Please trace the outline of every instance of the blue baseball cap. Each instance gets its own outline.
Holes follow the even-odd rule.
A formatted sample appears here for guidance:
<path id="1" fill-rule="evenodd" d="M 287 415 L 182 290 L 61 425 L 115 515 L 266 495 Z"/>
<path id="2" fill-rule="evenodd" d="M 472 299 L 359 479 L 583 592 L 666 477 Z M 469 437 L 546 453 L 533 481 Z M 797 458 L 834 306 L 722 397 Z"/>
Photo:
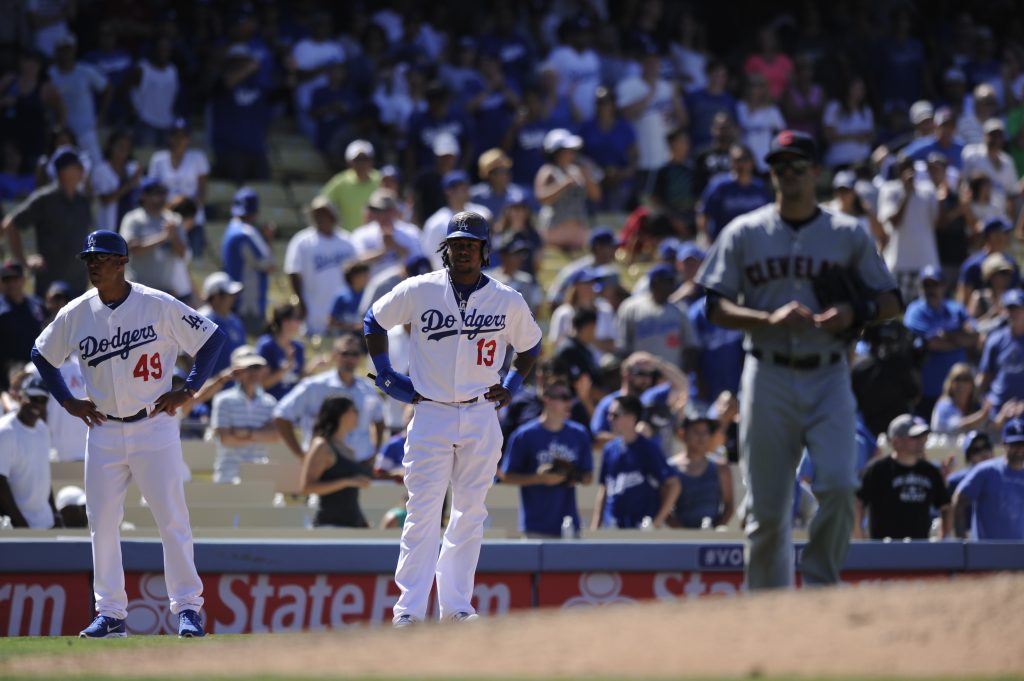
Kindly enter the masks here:
<path id="1" fill-rule="evenodd" d="M 1012 444 L 1024 442 L 1024 418 L 1017 417 L 1006 423 L 1002 432 L 1002 440 L 1004 444 Z"/>
<path id="2" fill-rule="evenodd" d="M 188 132 L 189 128 L 188 122 L 185 118 L 181 117 L 175 118 L 170 127 L 170 131 L 181 132 Z"/>
<path id="3" fill-rule="evenodd" d="M 139 188 L 142 193 L 154 192 L 167 193 L 168 189 L 157 177 L 145 177 L 140 183 Z"/>
<path id="4" fill-rule="evenodd" d="M 432 268 L 430 260 L 424 256 L 420 255 L 414 255 L 407 258 L 404 263 L 404 268 L 408 277 L 418 276 L 430 272 Z"/>
<path id="5" fill-rule="evenodd" d="M 985 222 L 982 230 L 984 235 L 987 236 L 993 233 L 1002 232 L 1008 232 L 1012 231 L 1012 227 L 1008 221 L 1000 217 L 992 217 Z"/>
<path id="6" fill-rule="evenodd" d="M 82 167 L 82 162 L 77 149 L 71 146 L 65 145 L 56 149 L 51 157 L 51 163 L 55 171 L 59 171 L 58 172 L 69 165 L 76 164 Z"/>
<path id="7" fill-rule="evenodd" d="M 462 211 L 454 215 L 449 221 L 445 239 L 458 238 L 468 238 L 487 242 L 489 235 L 489 227 L 485 218 L 477 213 L 469 211 Z"/>
<path id="8" fill-rule="evenodd" d="M 1003 295 L 1001 301 L 1004 307 L 1024 307 L 1024 291 L 1017 288 L 1014 288 L 1006 291 Z"/>
<path id="9" fill-rule="evenodd" d="M 443 182 L 443 187 L 445 190 L 449 190 L 456 186 L 469 183 L 468 175 L 464 171 L 458 170 L 453 170 L 444 175 Z"/>
<path id="10" fill-rule="evenodd" d="M 963 443 L 963 449 L 965 456 L 970 456 L 973 454 L 986 449 L 992 449 L 992 443 L 987 433 L 980 431 L 970 431 L 965 437 Z"/>
<path id="11" fill-rule="evenodd" d="M 934 265 L 928 265 L 921 270 L 920 275 L 921 282 L 928 281 L 944 282 L 944 275 L 941 269 Z"/>
<path id="12" fill-rule="evenodd" d="M 599 277 L 594 269 L 587 267 L 583 267 L 570 274 L 566 281 L 569 286 L 581 283 L 593 283 L 599 281 Z"/>
<path id="13" fill-rule="evenodd" d="M 691 241 L 681 244 L 676 253 L 676 257 L 677 261 L 681 262 L 688 259 L 695 259 L 702 262 L 706 257 L 706 253 L 695 243 Z"/>
<path id="14" fill-rule="evenodd" d="M 678 249 L 681 245 L 678 239 L 672 238 L 667 238 L 662 240 L 658 247 L 658 258 L 661 260 L 674 260 L 677 256 Z"/>
<path id="15" fill-rule="evenodd" d="M 653 266 L 648 274 L 649 282 L 659 278 L 675 279 L 676 275 L 676 272 L 672 265 L 663 263 Z"/>
<path id="16" fill-rule="evenodd" d="M 231 211 L 232 216 L 239 217 L 244 215 L 257 213 L 259 209 L 259 196 L 254 190 L 248 187 L 242 187 L 234 195 Z"/>
<path id="17" fill-rule="evenodd" d="M 83 249 L 77 256 L 82 260 L 87 254 L 96 253 L 101 253 L 128 256 L 128 249 L 127 244 L 123 237 L 116 232 L 108 230 L 95 230 L 86 237 L 85 243 Z"/>
<path id="18" fill-rule="evenodd" d="M 589 245 L 592 247 L 599 244 L 604 244 L 609 245 L 615 243 L 616 239 L 614 232 L 610 229 L 606 227 L 596 227 L 591 233 L 589 237 Z"/>

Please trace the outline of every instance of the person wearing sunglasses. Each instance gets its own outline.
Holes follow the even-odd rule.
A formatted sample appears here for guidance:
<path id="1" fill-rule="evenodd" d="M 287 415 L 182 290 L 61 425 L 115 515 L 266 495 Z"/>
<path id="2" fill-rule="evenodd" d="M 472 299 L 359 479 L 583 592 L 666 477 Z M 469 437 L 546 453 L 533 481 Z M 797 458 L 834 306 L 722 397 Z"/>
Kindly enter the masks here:
<path id="1" fill-rule="evenodd" d="M 334 344 L 332 357 L 336 367 L 302 380 L 278 402 L 274 410 L 274 421 L 285 445 L 302 462 L 313 438 L 312 430 L 324 399 L 336 396 L 345 396 L 353 401 L 359 414 L 357 426 L 346 435 L 345 442 L 353 451 L 356 461 L 365 464 L 368 471 L 384 440 L 383 403 L 374 385 L 366 379 L 354 375 L 364 355 L 364 344 L 358 336 L 349 334 L 339 337 Z M 301 424 L 303 439 L 300 444 L 294 430 L 296 424 Z"/>
<path id="2" fill-rule="evenodd" d="M 614 399 L 608 413 L 615 438 L 604 447 L 598 480 L 599 484 L 591 525 L 591 529 L 608 528 L 634 529 L 644 527 L 648 519 L 654 528 L 664 527 L 675 506 L 681 490 L 681 482 L 669 465 L 659 443 L 639 434 L 637 428 L 643 409 L 639 398 L 629 395 L 622 395 Z"/>
<path id="3" fill-rule="evenodd" d="M 533 538 L 551 538 L 560 536 L 564 519 L 571 516 L 574 534 L 580 531 L 580 523 L 575 488 L 577 484 L 589 485 L 593 478 L 593 464 L 591 438 L 586 428 L 570 419 L 574 395 L 568 382 L 562 377 L 552 377 L 542 387 L 543 410 L 538 418 L 525 424 L 512 433 L 505 451 L 505 456 L 499 475 L 502 483 L 521 486 L 519 528 L 525 536 Z"/>
<path id="4" fill-rule="evenodd" d="M 808 134 L 787 130 L 777 134 L 766 157 L 776 194 L 775 202 L 739 217 L 724 229 L 709 251 L 696 279 L 707 291 L 707 315 L 712 324 L 744 331 L 747 354 L 741 380 L 740 450 L 750 493 L 746 527 L 748 556 L 746 576 L 748 589 L 786 588 L 795 581 L 790 513 L 795 472 L 803 447 L 807 448 L 816 470 L 814 492 L 820 504 L 801 563 L 804 584 L 837 584 L 852 530 L 856 450 L 855 404 L 847 362 L 848 340 L 842 336 L 850 328 L 894 318 L 902 312 L 897 283 L 877 253 L 871 236 L 850 217 L 819 208 L 815 189 L 820 170 L 817 145 Z M 812 279 L 831 266 L 853 268 L 874 295 L 824 308 L 817 300 Z"/>

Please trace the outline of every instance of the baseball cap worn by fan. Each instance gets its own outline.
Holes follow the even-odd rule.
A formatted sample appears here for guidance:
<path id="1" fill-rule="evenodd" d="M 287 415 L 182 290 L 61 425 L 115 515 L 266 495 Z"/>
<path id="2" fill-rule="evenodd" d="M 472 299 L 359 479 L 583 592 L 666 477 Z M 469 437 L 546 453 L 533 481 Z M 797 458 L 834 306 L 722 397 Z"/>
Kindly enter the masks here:
<path id="1" fill-rule="evenodd" d="M 923 282 L 927 281 L 944 282 L 944 276 L 941 269 L 934 265 L 927 265 L 921 270 L 919 279 Z"/>
<path id="2" fill-rule="evenodd" d="M 1024 291 L 1015 288 L 1006 291 L 1003 295 L 1001 301 L 1005 308 L 1018 307 L 1024 307 Z"/>
<path id="3" fill-rule="evenodd" d="M 158 178 L 150 176 L 143 179 L 140 183 L 139 188 L 142 193 L 167 193 L 167 188 Z"/>
<path id="4" fill-rule="evenodd" d="M 565 149 L 580 149 L 583 145 L 583 140 L 578 136 L 573 134 L 568 130 L 561 128 L 556 128 L 548 132 L 543 139 L 543 148 L 546 153 L 550 154 Z"/>
<path id="5" fill-rule="evenodd" d="M 612 230 L 606 227 L 598 227 L 593 229 L 589 237 L 589 246 L 592 248 L 598 245 L 614 245 L 616 240 L 615 234 Z"/>
<path id="6" fill-rule="evenodd" d="M 765 157 L 765 162 L 770 164 L 774 158 L 785 154 L 789 154 L 815 162 L 817 158 L 817 146 L 812 136 L 802 132 L 791 130 L 782 130 L 772 140 L 769 151 Z"/>
<path id="7" fill-rule="evenodd" d="M 444 132 L 436 135 L 432 144 L 432 150 L 437 157 L 449 155 L 454 156 L 458 156 L 461 150 L 457 139 L 452 133 Z"/>
<path id="8" fill-rule="evenodd" d="M 254 190 L 248 187 L 242 187 L 235 193 L 232 204 L 231 211 L 232 216 L 239 217 L 247 215 L 254 214 L 259 212 L 259 196 Z"/>
<path id="9" fill-rule="evenodd" d="M 375 155 L 373 146 L 368 140 L 357 139 L 347 145 L 345 153 L 345 159 L 347 163 L 351 163 L 360 156 L 366 156 L 372 159 Z"/>
<path id="10" fill-rule="evenodd" d="M 999 252 L 989 254 L 982 262 L 981 269 L 982 280 L 986 282 L 997 273 L 1004 272 L 1012 274 L 1014 270 L 1013 265 L 1007 256 Z"/>
<path id="11" fill-rule="evenodd" d="M 649 281 L 653 281 L 657 279 L 674 279 L 676 275 L 675 270 L 672 265 L 666 263 L 662 263 L 652 267 L 648 274 Z"/>
<path id="12" fill-rule="evenodd" d="M 1024 418 L 1018 417 L 1007 422 L 1002 431 L 1002 440 L 1004 444 L 1015 444 L 1024 442 Z"/>
<path id="13" fill-rule="evenodd" d="M 928 120 L 933 119 L 934 115 L 934 108 L 930 101 L 924 100 L 920 100 L 912 104 L 909 113 L 910 122 L 915 126 Z"/>
<path id="14" fill-rule="evenodd" d="M 856 181 L 856 176 L 853 171 L 847 170 L 841 170 L 835 174 L 832 184 L 833 189 L 837 190 L 840 189 L 854 189 Z"/>
<path id="15" fill-rule="evenodd" d="M 984 224 L 982 231 L 985 236 L 996 233 L 1003 232 L 1009 232 L 1013 229 L 1008 221 L 1001 217 L 996 216 L 988 219 Z"/>
<path id="16" fill-rule="evenodd" d="M 244 369 L 256 366 L 266 366 L 267 362 L 265 358 L 257 352 L 253 346 L 247 345 L 242 345 L 232 351 L 230 356 L 230 360 L 232 369 Z"/>
<path id="17" fill-rule="evenodd" d="M 30 374 L 24 381 L 20 388 L 21 393 L 29 397 L 49 397 L 49 393 L 42 378 L 35 374 Z"/>
<path id="18" fill-rule="evenodd" d="M 372 210 L 379 211 L 387 211 L 397 209 L 397 199 L 394 192 L 385 188 L 378 188 L 372 192 L 367 202 L 367 207 Z"/>
<path id="19" fill-rule="evenodd" d="M 678 262 L 682 262 L 688 259 L 695 259 L 702 262 L 706 256 L 705 252 L 695 243 L 690 241 L 681 244 L 676 253 L 676 259 Z"/>
<path id="20" fill-rule="evenodd" d="M 82 162 L 78 152 L 73 146 L 65 145 L 57 148 L 51 156 L 51 163 L 55 171 L 58 172 L 70 165 L 75 165 L 82 166 Z"/>
<path id="21" fill-rule="evenodd" d="M 68 506 L 84 506 L 86 502 L 86 496 L 84 491 L 81 487 L 70 485 L 61 488 L 55 497 L 54 502 L 57 511 L 61 511 Z"/>
<path id="22" fill-rule="evenodd" d="M 83 249 L 78 256 L 82 260 L 87 254 L 94 253 L 98 253 L 111 254 L 123 256 L 128 256 L 128 248 L 126 242 L 122 236 L 116 232 L 108 230 L 95 230 L 86 237 L 85 243 Z"/>
<path id="23" fill-rule="evenodd" d="M 923 418 L 907 414 L 903 414 L 893 419 L 888 426 L 887 433 L 890 442 L 896 437 L 918 437 L 931 431 L 928 424 Z"/>
<path id="24" fill-rule="evenodd" d="M 405 259 L 404 268 L 407 276 L 411 277 L 423 275 L 431 271 L 432 267 L 430 260 L 424 256 L 420 255 L 413 255 Z"/>
<path id="25" fill-rule="evenodd" d="M 992 445 L 991 440 L 986 433 L 978 431 L 970 431 L 965 437 L 963 443 L 963 449 L 965 456 L 970 456 L 981 451 L 992 449 Z"/>
<path id="26" fill-rule="evenodd" d="M 454 170 L 445 174 L 443 178 L 443 188 L 447 191 L 452 189 L 460 185 L 469 183 L 469 179 L 467 174 L 460 170 Z"/>
<path id="27" fill-rule="evenodd" d="M 6 260 L 0 268 L 0 280 L 24 277 L 24 269 L 20 262 L 12 260 Z"/>
<path id="28" fill-rule="evenodd" d="M 226 272 L 218 271 L 207 276 L 203 284 L 203 293 L 204 299 L 208 299 L 214 295 L 221 294 L 227 294 L 234 295 L 242 291 L 243 285 L 239 282 L 234 281 Z"/>

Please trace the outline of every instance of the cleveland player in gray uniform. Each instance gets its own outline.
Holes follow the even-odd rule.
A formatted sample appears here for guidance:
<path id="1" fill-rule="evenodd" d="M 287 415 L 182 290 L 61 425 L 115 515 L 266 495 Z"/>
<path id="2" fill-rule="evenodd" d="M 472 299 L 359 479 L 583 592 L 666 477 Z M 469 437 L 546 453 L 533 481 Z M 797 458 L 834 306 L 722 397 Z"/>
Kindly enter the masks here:
<path id="1" fill-rule="evenodd" d="M 803 448 L 807 448 L 816 470 L 814 491 L 820 503 L 800 565 L 804 584 L 837 584 L 851 534 L 854 493 L 858 484 L 855 473 L 855 405 L 847 362 L 848 341 L 840 336 L 852 326 L 894 318 L 902 311 L 896 283 L 877 253 L 871 237 L 853 219 L 818 207 L 814 189 L 819 171 L 816 146 L 811 136 L 787 130 L 777 135 L 766 158 L 777 197 L 774 203 L 738 217 L 718 236 L 699 272 L 696 281 L 708 290 L 708 318 L 717 325 L 744 330 L 747 356 L 741 383 L 740 450 L 748 487 L 746 531 L 746 576 L 748 589 L 787 587 L 793 583 L 793 551 L 790 522 L 795 473 Z M 822 308 L 816 298 L 811 279 L 834 266 L 850 267 L 874 294 L 872 299 Z"/>

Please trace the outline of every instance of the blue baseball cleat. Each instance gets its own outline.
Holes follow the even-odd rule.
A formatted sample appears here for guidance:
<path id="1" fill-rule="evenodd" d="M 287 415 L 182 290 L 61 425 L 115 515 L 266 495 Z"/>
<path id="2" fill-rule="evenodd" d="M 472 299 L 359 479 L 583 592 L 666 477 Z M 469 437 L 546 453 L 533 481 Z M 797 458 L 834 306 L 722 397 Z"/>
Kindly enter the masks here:
<path id="1" fill-rule="evenodd" d="M 205 635 L 200 616 L 195 610 L 184 610 L 179 613 L 179 623 L 178 634 L 179 638 L 183 638 L 204 637 Z"/>
<path id="2" fill-rule="evenodd" d="M 125 620 L 102 615 L 98 615 L 90 625 L 79 633 L 80 638 L 123 638 L 127 637 L 127 633 Z"/>

